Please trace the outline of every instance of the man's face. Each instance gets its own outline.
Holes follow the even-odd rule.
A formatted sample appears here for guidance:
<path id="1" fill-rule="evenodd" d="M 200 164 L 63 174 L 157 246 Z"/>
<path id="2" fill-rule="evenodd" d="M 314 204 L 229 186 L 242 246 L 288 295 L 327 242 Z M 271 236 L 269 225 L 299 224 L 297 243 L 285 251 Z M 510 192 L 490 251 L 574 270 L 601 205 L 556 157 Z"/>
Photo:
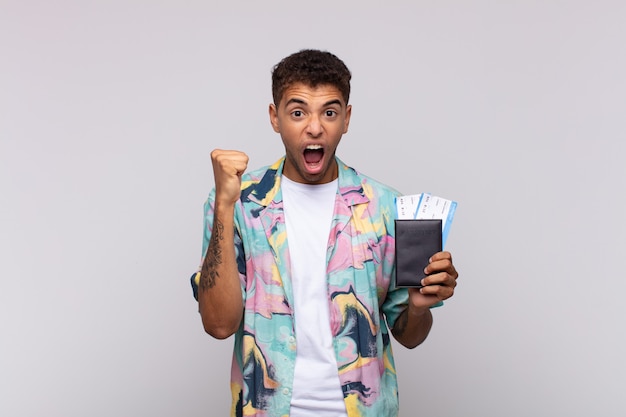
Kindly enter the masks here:
<path id="1" fill-rule="evenodd" d="M 286 157 L 283 172 L 292 181 L 309 184 L 318 184 L 327 183 L 337 178 L 338 174 L 335 158 L 335 152 L 343 134 L 347 132 L 351 113 L 351 106 L 346 104 L 341 93 L 336 87 L 329 85 L 321 85 L 314 88 L 299 83 L 291 86 L 286 89 L 278 106 L 271 104 L 269 109 L 270 119 L 273 129 L 280 134 L 286 150 Z"/>

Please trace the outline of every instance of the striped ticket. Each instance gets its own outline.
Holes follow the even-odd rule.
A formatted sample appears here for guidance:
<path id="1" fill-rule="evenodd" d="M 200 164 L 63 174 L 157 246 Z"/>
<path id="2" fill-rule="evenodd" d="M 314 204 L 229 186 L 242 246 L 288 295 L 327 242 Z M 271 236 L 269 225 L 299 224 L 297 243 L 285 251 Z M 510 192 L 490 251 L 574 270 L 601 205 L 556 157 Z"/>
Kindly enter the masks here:
<path id="1" fill-rule="evenodd" d="M 439 197 L 428 193 L 401 196 L 396 198 L 396 207 L 398 219 L 442 219 L 442 241 L 444 248 L 457 206 L 457 202 Z"/>

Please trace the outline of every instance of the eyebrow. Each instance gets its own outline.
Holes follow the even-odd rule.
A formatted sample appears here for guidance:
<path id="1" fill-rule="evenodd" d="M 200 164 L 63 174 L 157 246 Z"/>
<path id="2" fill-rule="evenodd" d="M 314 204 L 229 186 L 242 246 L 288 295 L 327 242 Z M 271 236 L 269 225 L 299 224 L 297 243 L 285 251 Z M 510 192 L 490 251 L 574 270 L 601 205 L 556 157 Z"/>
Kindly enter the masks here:
<path id="1" fill-rule="evenodd" d="M 341 106 L 343 106 L 343 104 L 339 99 L 336 99 L 329 101 L 324 104 L 324 107 L 332 105 L 337 104 Z"/>
<path id="2" fill-rule="evenodd" d="M 304 101 L 304 100 L 297 98 L 290 98 L 285 104 L 285 106 L 289 106 L 288 105 L 293 103 L 298 104 L 305 105 L 309 104 Z M 338 105 L 343 106 L 343 103 L 338 99 L 334 99 L 324 103 L 323 107 L 327 107 L 328 106 L 337 104 Z"/>
<path id="3" fill-rule="evenodd" d="M 290 98 L 285 104 L 285 106 L 289 106 L 288 105 L 293 103 L 300 104 L 305 104 L 307 103 L 303 100 L 296 98 Z"/>

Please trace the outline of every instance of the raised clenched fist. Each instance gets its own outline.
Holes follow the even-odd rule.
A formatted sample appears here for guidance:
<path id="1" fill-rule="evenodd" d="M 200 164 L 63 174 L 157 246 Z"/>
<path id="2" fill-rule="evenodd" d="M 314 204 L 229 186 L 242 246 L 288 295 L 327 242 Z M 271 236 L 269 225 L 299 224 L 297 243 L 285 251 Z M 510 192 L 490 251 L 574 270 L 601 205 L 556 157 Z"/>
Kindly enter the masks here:
<path id="1" fill-rule="evenodd" d="M 216 203 L 234 204 L 240 198 L 241 176 L 246 170 L 249 158 L 245 153 L 234 150 L 226 150 L 215 149 L 211 153 L 215 184 L 216 194 Z"/>

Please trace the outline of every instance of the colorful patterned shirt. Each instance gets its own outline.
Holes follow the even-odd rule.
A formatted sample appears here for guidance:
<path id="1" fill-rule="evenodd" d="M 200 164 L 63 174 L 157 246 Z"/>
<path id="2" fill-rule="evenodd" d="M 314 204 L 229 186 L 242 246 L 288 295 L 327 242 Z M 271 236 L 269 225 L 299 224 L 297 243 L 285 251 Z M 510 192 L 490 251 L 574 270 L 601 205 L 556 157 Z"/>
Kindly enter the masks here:
<path id="1" fill-rule="evenodd" d="M 327 254 L 327 292 L 334 349 L 348 417 L 392 417 L 398 414 L 397 380 L 388 327 L 393 327 L 396 319 L 408 304 L 408 290 L 394 288 L 394 264 L 395 248 L 394 227 L 396 191 L 354 170 L 337 159 L 339 165 L 338 186 Z M 243 175 L 241 197 L 235 209 L 235 245 L 245 312 L 241 325 L 235 336 L 231 381 L 232 403 L 231 416 L 287 417 L 289 413 L 296 352 L 297 336 L 294 331 L 293 297 L 289 265 L 290 261 L 280 184 L 284 158 L 274 165 Z M 205 230 L 202 254 L 206 254 L 212 226 L 214 197 L 213 189 L 205 205 Z M 192 276 L 192 285 L 196 299 L 199 274 Z"/>

